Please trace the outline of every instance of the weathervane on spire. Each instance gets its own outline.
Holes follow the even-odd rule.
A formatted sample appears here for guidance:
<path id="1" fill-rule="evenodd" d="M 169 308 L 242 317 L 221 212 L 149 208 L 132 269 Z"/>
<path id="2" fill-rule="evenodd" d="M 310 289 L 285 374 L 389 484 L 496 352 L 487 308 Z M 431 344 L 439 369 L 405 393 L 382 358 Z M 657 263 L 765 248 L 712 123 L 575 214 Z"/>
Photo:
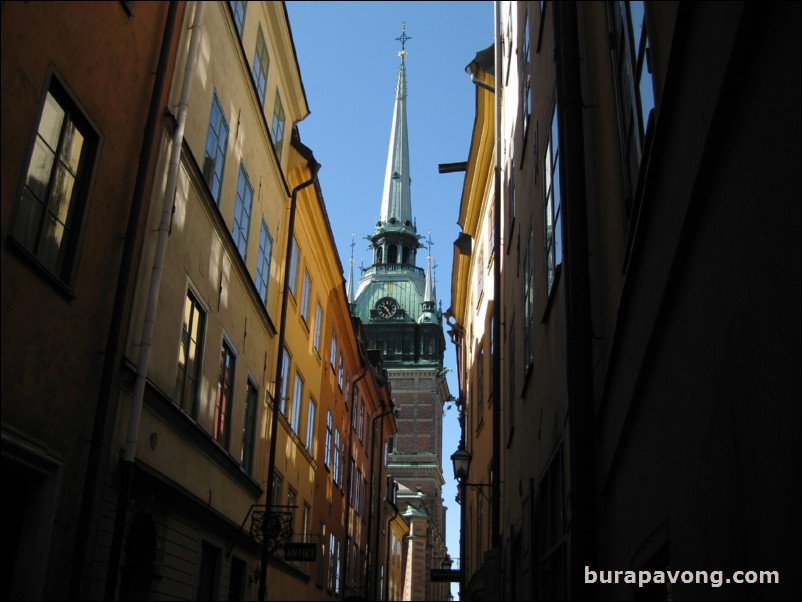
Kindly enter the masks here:
<path id="1" fill-rule="evenodd" d="M 402 33 L 396 40 L 401 42 L 402 49 L 399 55 L 403 57 L 407 54 L 405 50 L 405 43 L 413 37 L 407 35 L 405 29 L 405 20 L 402 20 Z"/>

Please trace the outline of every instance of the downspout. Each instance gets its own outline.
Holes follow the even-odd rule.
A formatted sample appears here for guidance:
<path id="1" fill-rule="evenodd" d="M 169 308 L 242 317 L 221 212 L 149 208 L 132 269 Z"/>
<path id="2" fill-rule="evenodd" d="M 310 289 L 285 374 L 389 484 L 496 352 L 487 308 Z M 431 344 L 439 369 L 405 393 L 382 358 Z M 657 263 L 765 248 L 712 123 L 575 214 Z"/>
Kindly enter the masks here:
<path id="1" fill-rule="evenodd" d="M 501 278 L 500 262 L 503 255 L 501 248 L 501 132 L 502 74 L 500 28 L 500 2 L 496 1 L 494 5 L 494 24 L 495 92 L 494 97 L 495 133 L 494 200 L 494 232 L 493 241 L 495 257 L 493 261 L 494 295 L 492 320 L 493 324 L 492 376 L 493 414 L 492 443 L 492 475 L 491 488 L 493 501 L 491 518 L 492 532 L 491 547 L 499 549 L 501 544 L 500 519 L 501 493 L 501 397 Z M 502 583 L 499 576 L 499 586 Z"/>
<path id="2" fill-rule="evenodd" d="M 260 577 L 258 591 L 258 601 L 262 602 L 266 601 L 267 573 L 267 567 L 269 558 L 268 539 L 269 522 L 267 517 L 272 501 L 276 454 L 278 422 L 278 398 L 282 389 L 282 356 L 284 348 L 286 335 L 286 322 L 289 293 L 289 275 L 291 259 L 291 248 L 293 237 L 297 203 L 297 195 L 303 189 L 315 183 L 320 166 L 315 159 L 311 150 L 304 146 L 298 137 L 297 129 L 293 128 L 291 139 L 291 144 L 307 161 L 311 174 L 310 179 L 296 186 L 291 192 L 290 211 L 286 240 L 284 273 L 280 322 L 277 349 L 277 356 L 273 405 L 273 413 L 271 423 L 271 432 L 268 461 L 268 468 L 265 498 L 265 516 L 262 522 L 263 538 L 261 557 Z"/>
<path id="3" fill-rule="evenodd" d="M 467 548 L 465 535 L 467 526 L 466 515 L 466 487 L 464 483 L 468 478 L 458 481 L 459 490 L 460 518 L 460 558 L 459 567 L 460 571 L 459 592 L 459 599 L 462 600 L 466 599 L 467 589 L 466 573 L 467 563 Z"/>
<path id="4" fill-rule="evenodd" d="M 379 508 L 381 504 L 382 472 L 383 457 L 382 450 L 380 446 L 378 478 L 376 490 L 371 501 L 371 510 L 375 510 L 379 516 L 381 514 Z M 379 529 L 376 528 L 375 545 L 370 547 L 374 557 L 373 569 L 374 583 L 372 590 L 376 593 L 376 568 L 379 563 L 378 547 L 379 545 Z M 389 408 L 373 418 L 372 431 L 374 434 L 376 421 L 385 417 L 394 411 L 392 400 L 389 400 Z M 371 456 L 371 474 L 373 475 L 375 452 L 375 435 L 373 441 L 373 452 Z M 371 530 L 374 520 L 368 520 L 368 528 L 367 541 L 371 544 Z M 384 443 L 383 431 L 384 433 L 384 422 L 382 419 L 379 441 L 382 447 Z"/>
<path id="5" fill-rule="evenodd" d="M 155 138 L 170 51 L 174 34 L 178 3 L 173 1 L 169 3 L 153 90 L 143 137 L 121 261 L 118 276 L 96 408 L 81 505 L 73 554 L 69 598 L 73 600 L 86 599 L 84 569 L 90 526 L 96 514 L 94 500 L 97 491 L 102 455 L 106 446 L 107 424 L 113 392 L 119 383 L 120 344 L 124 337 L 124 322 L 123 318 L 129 297 L 129 286 L 143 205 L 145 189 Z"/>
<path id="6" fill-rule="evenodd" d="M 106 584 L 106 599 L 114 599 L 116 589 L 126 515 L 132 490 L 134 464 L 145 389 L 162 273 L 178 173 L 192 76 L 198 54 L 201 37 L 201 25 L 205 2 L 198 2 L 195 13 L 187 60 L 172 145 L 172 149 L 156 249 L 153 264 L 146 311 L 142 327 L 138 365 L 125 448 L 120 467 L 120 489 Z"/>
<path id="7" fill-rule="evenodd" d="M 356 399 L 354 393 L 358 382 L 362 380 L 367 374 L 369 370 L 365 369 L 360 376 L 355 379 L 352 383 L 350 392 L 351 398 L 351 415 L 348 428 L 349 435 L 348 438 L 348 446 L 349 460 L 353 460 L 352 448 L 354 415 L 356 411 L 355 403 Z M 346 587 L 344 590 L 349 587 L 348 582 L 350 550 L 346 550 L 345 558 L 343 564 Z M 354 505 L 349 503 L 349 509 L 346 513 L 345 527 L 346 543 L 348 540 L 349 534 L 351 511 Z M 350 470 L 351 464 L 349 461 L 349 473 L 347 479 L 347 484 L 348 494 L 346 499 L 352 499 L 352 484 L 353 471 Z M 355 544 L 352 539 L 351 544 Z M 354 589 L 352 584 L 350 589 Z M 357 505 L 359 500 L 356 500 Z"/>
<path id="8" fill-rule="evenodd" d="M 594 461 L 593 393 L 592 384 L 592 324 L 590 296 L 588 224 L 584 157 L 583 106 L 582 100 L 577 2 L 553 3 L 556 47 L 557 100 L 560 112 L 558 122 L 561 149 L 560 153 L 564 158 L 560 185 L 566 193 L 563 197 L 563 254 L 566 300 L 566 330 L 568 343 L 566 351 L 566 372 L 569 418 L 568 425 L 571 520 L 570 535 L 572 550 L 570 596 L 575 599 L 593 599 L 594 593 L 582 577 L 583 566 L 594 566 Z"/>

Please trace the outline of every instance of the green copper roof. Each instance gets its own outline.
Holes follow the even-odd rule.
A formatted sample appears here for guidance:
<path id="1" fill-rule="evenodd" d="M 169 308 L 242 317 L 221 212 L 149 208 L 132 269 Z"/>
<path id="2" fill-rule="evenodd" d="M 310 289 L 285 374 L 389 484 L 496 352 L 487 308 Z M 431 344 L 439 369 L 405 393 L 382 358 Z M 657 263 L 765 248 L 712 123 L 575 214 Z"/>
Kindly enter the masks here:
<path id="1" fill-rule="evenodd" d="M 386 297 L 394 298 L 404 311 L 404 315 L 397 320 L 416 322 L 421 312 L 425 286 L 425 278 L 422 269 L 412 266 L 406 266 L 395 264 L 379 264 L 365 270 L 356 295 L 356 313 L 366 322 L 370 321 L 371 311 L 379 300 Z"/>

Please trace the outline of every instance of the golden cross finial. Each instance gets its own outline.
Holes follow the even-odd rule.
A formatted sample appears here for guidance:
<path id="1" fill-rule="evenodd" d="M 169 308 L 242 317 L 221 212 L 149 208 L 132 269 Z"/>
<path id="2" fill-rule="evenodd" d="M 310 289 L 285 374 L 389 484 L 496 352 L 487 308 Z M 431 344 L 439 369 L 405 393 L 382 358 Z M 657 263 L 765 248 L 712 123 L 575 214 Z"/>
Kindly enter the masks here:
<path id="1" fill-rule="evenodd" d="M 405 20 L 402 20 L 402 35 L 395 39 L 401 42 L 402 47 L 399 55 L 403 57 L 407 54 L 405 50 L 405 43 L 413 37 L 406 35 L 405 24 Z"/>

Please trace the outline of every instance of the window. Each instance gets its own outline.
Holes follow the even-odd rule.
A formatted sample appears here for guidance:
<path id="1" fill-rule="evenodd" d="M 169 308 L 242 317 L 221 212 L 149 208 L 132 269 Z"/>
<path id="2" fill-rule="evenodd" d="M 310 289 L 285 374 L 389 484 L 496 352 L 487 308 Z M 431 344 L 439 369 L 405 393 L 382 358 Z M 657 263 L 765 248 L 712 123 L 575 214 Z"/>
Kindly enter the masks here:
<path id="1" fill-rule="evenodd" d="M 21 188 L 13 230 L 13 239 L 44 268 L 64 284 L 71 285 L 75 272 L 80 242 L 100 141 L 99 135 L 88 118 L 77 105 L 68 90 L 52 75 L 41 112 L 37 132 Z"/>
<path id="2" fill-rule="evenodd" d="M 238 32 L 241 38 L 243 33 L 245 16 L 247 7 L 247 1 L 230 1 L 229 4 L 233 14 L 235 24 Z"/>
<path id="3" fill-rule="evenodd" d="M 257 263 L 256 284 L 261 300 L 266 304 L 270 272 L 270 265 L 273 241 L 266 223 L 263 217 L 261 228 Z"/>
<path id="4" fill-rule="evenodd" d="M 285 346 L 282 356 L 281 387 L 279 403 L 279 411 L 287 417 L 288 380 L 289 372 L 289 353 Z"/>
<path id="5" fill-rule="evenodd" d="M 353 576 L 353 571 L 354 567 L 352 550 L 354 544 L 353 544 L 350 536 L 346 536 L 346 538 L 343 552 L 346 556 L 348 561 L 348 571 L 344 574 L 345 588 L 352 588 L 354 583 Z"/>
<path id="6" fill-rule="evenodd" d="M 353 402 L 351 406 L 351 427 L 355 432 L 357 429 L 357 422 L 358 416 L 357 412 L 358 398 L 358 387 L 356 387 L 356 393 L 354 396 Z M 347 396 L 346 399 L 347 402 Z"/>
<path id="7" fill-rule="evenodd" d="M 315 350 L 319 353 L 320 351 L 320 341 L 322 326 L 322 309 L 321 305 L 317 302 L 315 322 L 314 345 Z"/>
<path id="8" fill-rule="evenodd" d="M 333 370 L 336 366 L 337 348 L 337 338 L 336 331 L 333 331 L 331 340 L 330 363 Z"/>
<path id="9" fill-rule="evenodd" d="M 230 426 L 228 422 L 231 410 L 233 398 L 234 377 L 236 360 L 234 353 L 228 343 L 224 340 L 221 348 L 220 365 L 217 394 L 214 413 L 213 432 L 214 437 L 218 444 L 228 449 L 230 436 Z"/>
<path id="10" fill-rule="evenodd" d="M 205 151 L 203 175 L 215 202 L 219 204 L 227 145 L 228 127 L 219 98 L 215 89 L 210 115 Z"/>
<path id="11" fill-rule="evenodd" d="M 296 371 L 295 379 L 295 383 L 293 400 L 291 425 L 294 432 L 298 435 L 300 435 L 300 421 L 302 398 L 303 380 L 300 374 Z"/>
<path id="12" fill-rule="evenodd" d="M 340 432 L 338 428 L 335 428 L 334 432 L 333 451 L 333 480 L 335 485 L 338 485 L 340 481 Z"/>
<path id="13" fill-rule="evenodd" d="M 205 541 L 202 540 L 199 576 L 196 600 L 219 600 L 219 595 L 220 565 L 221 549 Z"/>
<path id="14" fill-rule="evenodd" d="M 479 347 L 476 360 L 477 376 L 477 395 L 479 412 L 481 412 L 481 406 L 485 398 L 484 367 L 484 345 L 483 340 L 479 340 Z"/>
<path id="15" fill-rule="evenodd" d="M 557 268 L 562 264 L 562 237 L 561 224 L 560 165 L 558 125 L 558 111 L 555 103 L 551 119 L 549 139 L 546 145 L 544 163 L 545 224 L 546 258 L 547 296 L 551 295 L 556 276 Z"/>
<path id="16" fill-rule="evenodd" d="M 305 323 L 309 323 L 309 303 L 311 288 L 311 280 L 308 271 L 304 269 L 304 274 L 302 294 L 301 305 L 301 315 Z"/>
<path id="17" fill-rule="evenodd" d="M 259 26 L 252 73 L 261 107 L 264 105 L 266 95 L 267 79 L 270 60 L 261 25 Z"/>
<path id="18" fill-rule="evenodd" d="M 280 95 L 277 89 L 276 94 L 271 132 L 276 153 L 280 158 L 284 134 L 285 119 L 285 115 Z"/>
<path id="19" fill-rule="evenodd" d="M 356 513 L 359 514 L 361 513 L 362 485 L 362 474 L 360 469 L 356 469 L 354 501 L 353 504 L 355 508 Z"/>
<path id="20" fill-rule="evenodd" d="M 340 466 L 340 471 L 341 479 L 339 485 L 341 492 L 344 492 L 344 482 L 345 470 L 346 448 L 346 438 L 344 434 L 340 440 L 340 448 L 339 452 L 341 465 Z"/>
<path id="21" fill-rule="evenodd" d="M 483 248 L 480 248 L 478 254 L 478 260 L 475 267 L 476 273 L 476 284 L 475 293 L 477 308 L 483 296 L 484 274 L 485 270 Z"/>
<path id="22" fill-rule="evenodd" d="M 526 139 L 532 108 L 531 79 L 530 31 L 528 10 L 524 12 L 524 28 L 521 54 L 522 70 L 522 74 L 521 105 L 522 109 L 524 140 Z"/>
<path id="23" fill-rule="evenodd" d="M 245 402 L 241 456 L 240 460 L 243 467 L 250 475 L 253 471 L 253 465 L 256 423 L 258 407 L 258 389 L 251 379 L 249 378 L 247 382 L 247 389 Z"/>
<path id="24" fill-rule="evenodd" d="M 367 507 L 366 498 L 368 493 L 368 489 L 367 478 L 363 475 L 362 482 L 362 497 L 360 501 L 361 511 L 364 517 Z"/>
<path id="25" fill-rule="evenodd" d="M 495 252 L 495 210 L 493 205 L 489 205 L 488 218 L 487 224 L 489 224 L 487 246 L 489 250 L 487 268 L 488 270 L 494 258 Z"/>
<path id="26" fill-rule="evenodd" d="M 319 535 L 318 540 L 319 550 L 318 548 L 319 556 L 317 562 L 316 585 L 322 588 L 326 580 L 325 576 L 325 572 L 327 564 L 325 561 L 326 557 L 326 527 L 323 521 L 319 521 Z"/>
<path id="27" fill-rule="evenodd" d="M 248 236 L 253 196 L 253 190 L 243 162 L 241 162 L 236 196 L 232 234 L 235 244 L 244 260 L 246 257 Z"/>
<path id="28" fill-rule="evenodd" d="M 348 493 L 348 502 L 351 507 L 355 507 L 356 501 L 355 492 L 356 488 L 355 477 L 355 461 L 353 457 L 349 460 L 349 470 L 348 477 L 350 486 Z"/>
<path id="29" fill-rule="evenodd" d="M 655 105 L 654 90 L 650 62 L 650 45 L 645 18 L 644 2 L 608 2 L 613 48 L 613 56 L 617 90 L 622 159 L 625 177 L 628 217 L 632 217 L 635 210 L 635 200 L 650 118 Z"/>
<path id="30" fill-rule="evenodd" d="M 534 324 L 534 235 L 532 227 L 530 226 L 524 260 L 523 289 L 524 329 L 524 360 L 527 366 L 532 363 L 533 359 L 532 341 Z"/>
<path id="31" fill-rule="evenodd" d="M 288 283 L 289 289 L 293 296 L 293 298 L 296 294 L 297 276 L 299 264 L 299 250 L 297 241 L 293 235 L 290 252 L 290 264 L 289 271 L 287 275 L 289 279 Z"/>
<path id="32" fill-rule="evenodd" d="M 316 405 L 313 399 L 310 397 L 308 401 L 307 424 L 305 445 L 307 450 L 314 458 L 315 446 L 315 440 L 316 442 L 315 433 L 316 411 Z"/>
<path id="33" fill-rule="evenodd" d="M 359 417 L 358 432 L 359 440 L 363 442 L 364 434 L 365 412 L 364 401 L 359 397 Z"/>
<path id="34" fill-rule="evenodd" d="M 181 338 L 179 344 L 178 366 L 176 383 L 175 402 L 177 406 L 195 418 L 198 413 L 198 394 L 203 352 L 203 342 L 206 313 L 191 290 L 186 297 L 183 317 Z"/>
<path id="35" fill-rule="evenodd" d="M 302 543 L 307 543 L 309 540 L 309 525 L 311 513 L 311 507 L 304 501 L 303 508 L 301 528 L 301 539 Z"/>
<path id="36" fill-rule="evenodd" d="M 342 352 L 339 357 L 338 380 L 338 386 L 342 392 L 343 386 L 343 380 L 344 362 Z"/>
<path id="37" fill-rule="evenodd" d="M 327 411 L 326 426 L 326 433 L 324 453 L 324 465 L 328 468 L 330 465 L 331 454 L 332 438 L 332 415 L 330 410 Z"/>
<path id="38" fill-rule="evenodd" d="M 341 542 L 338 541 L 336 544 L 336 571 L 334 577 L 334 590 L 336 594 L 340 594 L 341 579 L 342 567 L 342 557 Z"/>
<path id="39" fill-rule="evenodd" d="M 280 474 L 276 473 L 273 478 L 273 485 L 271 495 L 271 500 L 270 502 L 272 506 L 280 505 L 282 485 L 284 480 Z"/>
<path id="40" fill-rule="evenodd" d="M 329 571 L 328 588 L 331 592 L 335 591 L 336 585 L 337 556 L 336 552 L 337 548 L 337 542 L 334 534 L 330 532 L 329 537 Z"/>
<path id="41" fill-rule="evenodd" d="M 370 497 L 370 516 L 375 518 L 375 494 L 376 480 L 375 473 L 371 472 Z"/>
<path id="42" fill-rule="evenodd" d="M 231 560 L 231 565 L 229 581 L 228 596 L 228 601 L 238 601 L 245 600 L 245 594 L 247 581 L 248 577 L 247 564 L 244 560 L 233 556 Z"/>

